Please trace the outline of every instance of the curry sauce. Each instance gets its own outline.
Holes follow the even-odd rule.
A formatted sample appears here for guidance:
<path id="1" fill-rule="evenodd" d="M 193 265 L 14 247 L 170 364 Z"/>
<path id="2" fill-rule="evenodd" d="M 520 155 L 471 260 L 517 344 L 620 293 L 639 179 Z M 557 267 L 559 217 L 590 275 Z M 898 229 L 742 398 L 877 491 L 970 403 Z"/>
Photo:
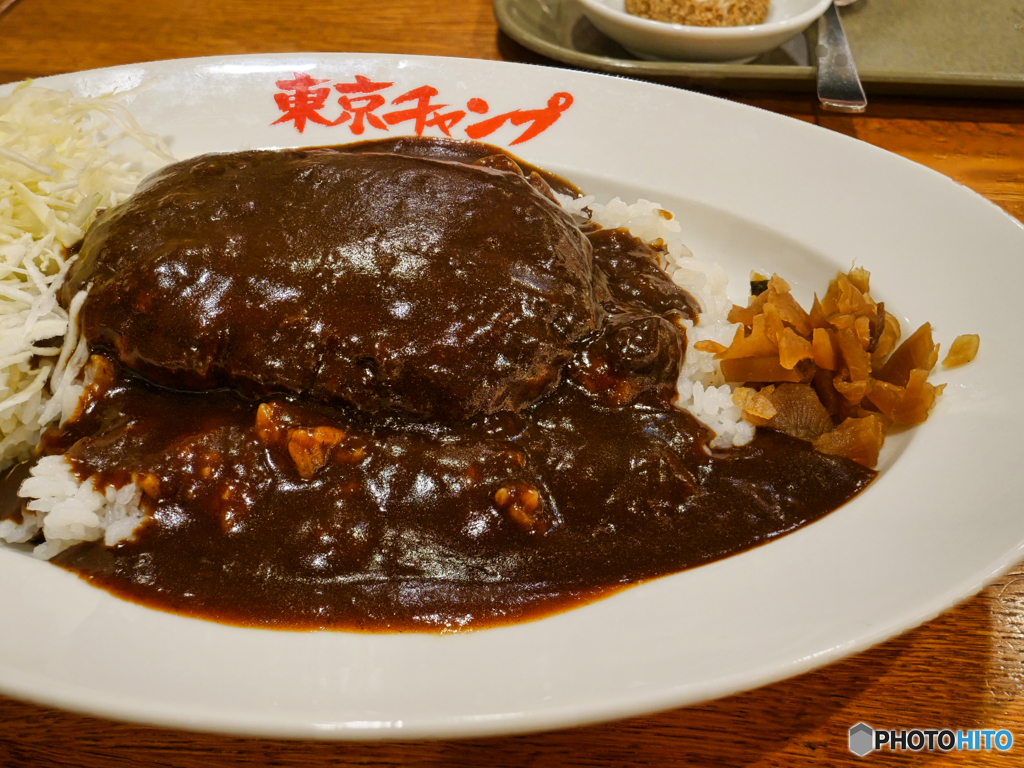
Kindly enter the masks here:
<path id="1" fill-rule="evenodd" d="M 94 350 L 86 396 L 77 418 L 44 438 L 44 451 L 65 454 L 80 479 L 95 478 L 97 486 L 138 484 L 149 516 L 132 540 L 108 548 L 97 541 L 68 548 L 53 561 L 112 593 L 156 608 L 234 624 L 292 629 L 431 631 L 493 626 L 559 612 L 635 583 L 712 561 L 768 541 L 824 516 L 867 486 L 876 474 L 852 461 L 815 452 L 809 444 L 765 429 L 740 449 L 711 450 L 711 431 L 672 404 L 689 322 L 697 317 L 698 303 L 661 271 L 658 251 L 622 230 L 599 230 L 562 212 L 550 188 L 572 189 L 482 145 L 405 140 L 344 149 L 199 157 L 144 188 L 133 209 L 113 210 L 89 233 L 67 291 L 92 284 L 82 321 Z M 323 198 L 323 160 L 360 180 L 341 182 L 332 222 L 311 240 L 273 216 L 251 217 L 246 211 Z M 393 202 L 429 186 L 438 199 L 393 205 L 365 226 L 344 213 L 381 183 Z M 430 262 L 397 289 L 388 271 L 359 271 L 370 238 L 379 263 Z M 188 184 L 198 176 L 237 190 L 230 204 Z M 403 240 L 391 235 L 402 230 L 429 208 L 449 212 Z M 249 184 L 239 167 L 278 163 L 291 168 Z M 382 302 L 404 302 L 421 319 L 374 315 Z M 498 265 L 493 286 L 471 271 L 483 252 Z M 300 298 L 276 303 L 285 287 Z"/>

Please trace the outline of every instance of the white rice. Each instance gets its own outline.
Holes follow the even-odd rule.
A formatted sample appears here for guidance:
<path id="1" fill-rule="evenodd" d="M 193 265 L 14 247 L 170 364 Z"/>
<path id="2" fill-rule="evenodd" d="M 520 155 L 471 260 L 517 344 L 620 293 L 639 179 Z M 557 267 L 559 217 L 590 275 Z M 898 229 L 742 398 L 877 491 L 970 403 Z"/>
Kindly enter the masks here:
<path id="1" fill-rule="evenodd" d="M 79 333 L 77 315 L 85 296 L 84 292 L 73 298 L 68 313 L 58 303 L 57 294 L 73 261 L 66 250 L 80 239 L 100 209 L 126 200 L 146 173 L 174 159 L 158 136 L 142 131 L 128 111 L 110 96 L 86 98 L 25 84 L 0 99 L 0 471 L 31 456 L 44 428 L 73 416 L 83 391 L 82 372 L 89 355 L 88 345 Z M 72 543 L 106 537 L 109 544 L 130 534 L 140 518 L 134 484 L 121 489 L 96 489 L 90 480 L 80 485 L 62 456 L 41 459 L 19 493 L 32 500 L 22 522 L 0 521 L 0 539 L 13 543 L 27 543 L 41 530 L 47 540 L 35 549 L 36 555 L 47 559 Z"/>
<path id="2" fill-rule="evenodd" d="M 19 490 L 19 496 L 30 499 L 20 525 L 9 520 L 0 522 L 0 538 L 12 543 L 30 542 L 41 531 L 46 541 L 34 547 L 33 554 L 42 559 L 48 559 L 74 544 L 102 539 L 108 547 L 132 537 L 137 527 L 144 520 L 144 513 L 140 506 L 141 494 L 134 482 L 117 489 L 111 484 L 102 489 L 96 486 L 95 477 L 81 483 L 73 473 L 64 456 L 46 456 L 37 462 Z"/>
<path id="3" fill-rule="evenodd" d="M 710 340 L 729 346 L 740 324 L 728 324 L 727 315 L 733 304 L 727 297 L 728 276 L 719 265 L 702 263 L 683 243 L 680 225 L 660 204 L 641 199 L 631 206 L 616 197 L 605 205 L 597 204 L 593 195 L 577 199 L 559 195 L 559 200 L 568 211 L 578 213 L 588 207 L 592 213 L 592 221 L 604 228 L 625 227 L 635 236 L 649 243 L 662 242 L 668 250 L 666 271 L 675 282 L 694 296 L 702 310 L 695 325 L 687 324 L 687 350 L 677 383 L 678 397 L 676 406 L 691 413 L 716 433 L 712 446 L 718 448 L 743 445 L 753 438 L 755 427 L 742 419 L 742 410 L 732 402 L 732 389 L 722 375 L 720 367 L 713 354 L 694 349 L 695 342 Z"/>

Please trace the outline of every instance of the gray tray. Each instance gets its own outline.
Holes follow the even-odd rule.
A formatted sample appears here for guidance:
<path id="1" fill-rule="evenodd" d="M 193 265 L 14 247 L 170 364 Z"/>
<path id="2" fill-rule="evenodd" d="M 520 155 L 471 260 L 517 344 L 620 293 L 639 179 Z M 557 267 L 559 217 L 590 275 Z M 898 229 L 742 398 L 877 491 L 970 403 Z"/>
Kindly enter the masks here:
<path id="1" fill-rule="evenodd" d="M 1024 0 L 860 0 L 840 12 L 867 95 L 887 94 L 1024 99 Z M 816 73 L 807 56 L 816 44 L 816 24 L 784 45 L 747 64 L 725 64 L 642 61 L 591 26 L 575 0 L 494 0 L 494 13 L 500 27 L 513 39 L 537 53 L 576 67 L 705 89 L 814 91 Z"/>

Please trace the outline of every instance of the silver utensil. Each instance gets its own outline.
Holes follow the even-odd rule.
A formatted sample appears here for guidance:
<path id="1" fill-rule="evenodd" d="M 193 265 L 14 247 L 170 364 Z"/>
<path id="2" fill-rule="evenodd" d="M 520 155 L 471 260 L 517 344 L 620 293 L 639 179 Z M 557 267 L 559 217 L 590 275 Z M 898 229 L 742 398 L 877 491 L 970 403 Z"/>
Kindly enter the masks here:
<path id="1" fill-rule="evenodd" d="M 866 111 L 867 101 L 836 6 L 848 5 L 855 0 L 833 0 L 818 22 L 818 41 L 816 49 L 817 67 L 817 92 L 820 103 L 825 110 L 849 113 L 858 113 Z"/>

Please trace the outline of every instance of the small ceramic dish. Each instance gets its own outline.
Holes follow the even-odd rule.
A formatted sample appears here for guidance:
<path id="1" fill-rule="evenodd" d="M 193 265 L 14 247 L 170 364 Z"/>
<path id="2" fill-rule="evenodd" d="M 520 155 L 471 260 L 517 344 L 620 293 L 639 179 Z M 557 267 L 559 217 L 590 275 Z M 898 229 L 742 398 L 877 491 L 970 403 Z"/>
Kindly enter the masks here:
<path id="1" fill-rule="evenodd" d="M 746 61 L 775 48 L 801 32 L 825 12 L 832 0 L 771 0 L 767 19 L 761 24 L 730 27 L 713 27 L 691 26 L 650 20 L 629 14 L 625 10 L 625 0 L 579 0 L 583 13 L 596 28 L 640 58 L 654 60 L 736 62 Z"/>

